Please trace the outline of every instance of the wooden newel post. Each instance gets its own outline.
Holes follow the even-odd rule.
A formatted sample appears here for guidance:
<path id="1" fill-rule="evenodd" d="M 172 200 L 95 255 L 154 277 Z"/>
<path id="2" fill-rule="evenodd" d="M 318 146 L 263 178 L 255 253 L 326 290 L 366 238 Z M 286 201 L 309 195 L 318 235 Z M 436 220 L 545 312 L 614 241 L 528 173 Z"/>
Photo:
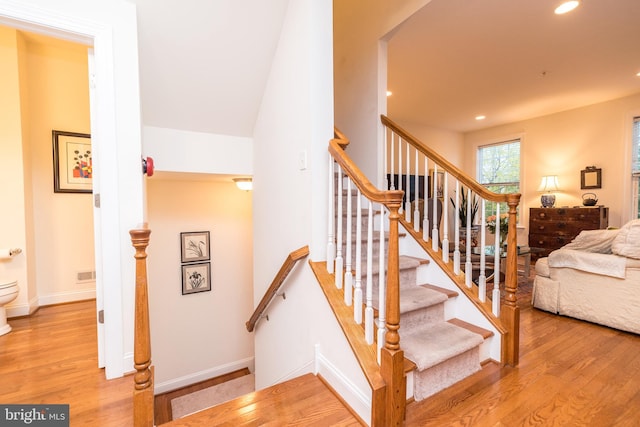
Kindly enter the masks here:
<path id="1" fill-rule="evenodd" d="M 132 244 L 136 251 L 134 255 L 136 262 L 135 303 L 134 348 L 134 366 L 136 370 L 134 377 L 134 426 L 154 426 L 154 417 L 153 400 L 154 396 L 153 381 L 153 374 L 151 366 L 151 349 L 147 282 L 146 249 L 149 243 L 150 229 L 136 229 L 130 231 Z"/>
<path id="2" fill-rule="evenodd" d="M 503 363 L 513 366 L 517 366 L 519 361 L 519 326 L 520 314 L 516 295 L 518 283 L 517 272 L 517 207 L 519 203 L 520 195 L 518 194 L 509 195 L 508 204 L 509 208 L 506 267 L 504 307 L 501 310 L 500 316 L 508 331 L 505 337 L 503 355 Z"/>
<path id="3" fill-rule="evenodd" d="M 386 384 L 386 426 L 399 426 L 403 424 L 406 402 L 406 379 L 404 371 L 404 353 L 400 348 L 400 338 L 399 334 L 400 322 L 399 270 L 398 223 L 400 202 L 386 205 L 390 209 L 389 220 L 389 238 L 387 278 L 386 323 L 385 344 L 381 351 L 381 372 Z"/>

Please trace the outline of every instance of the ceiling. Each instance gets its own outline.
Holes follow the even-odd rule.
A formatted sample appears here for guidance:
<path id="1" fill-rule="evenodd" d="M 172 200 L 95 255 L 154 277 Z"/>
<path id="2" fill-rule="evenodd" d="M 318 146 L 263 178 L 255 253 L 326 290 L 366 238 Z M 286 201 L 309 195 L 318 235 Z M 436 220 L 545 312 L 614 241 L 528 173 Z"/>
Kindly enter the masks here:
<path id="1" fill-rule="evenodd" d="M 143 125 L 226 135 L 251 137 L 282 26 L 288 0 L 128 0 L 137 6 L 142 115 Z"/>
<path id="2" fill-rule="evenodd" d="M 388 87 L 394 94 L 388 98 L 388 113 L 395 121 L 418 123 L 459 132 L 465 132 L 535 117 L 621 97 L 640 92 L 640 23 L 640 0 L 584 0 L 580 7 L 567 15 L 555 16 L 553 10 L 560 0 L 433 0 L 402 24 L 388 43 Z M 251 137 L 289 0 L 128 0 L 136 5 L 138 18 L 141 103 L 143 125 L 217 134 Z M 487 117 L 483 122 L 474 119 L 479 113 Z"/>
<path id="3" fill-rule="evenodd" d="M 388 99 L 388 113 L 395 121 L 420 123 L 461 133 L 540 116 L 621 97 L 640 92 L 640 37 L 640 0 L 583 0 L 582 5 L 572 12 L 560 16 L 553 13 L 560 0 L 433 0 L 404 23 L 388 44 L 388 89 L 394 93 Z M 475 121 L 476 115 L 486 115 L 485 121 Z"/>

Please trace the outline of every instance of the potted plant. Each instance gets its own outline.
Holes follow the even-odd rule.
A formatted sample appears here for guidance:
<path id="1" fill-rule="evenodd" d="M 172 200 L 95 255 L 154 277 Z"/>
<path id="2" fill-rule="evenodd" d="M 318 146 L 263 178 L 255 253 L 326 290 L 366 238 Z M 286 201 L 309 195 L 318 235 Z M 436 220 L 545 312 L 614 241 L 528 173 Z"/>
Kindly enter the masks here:
<path id="1" fill-rule="evenodd" d="M 466 239 L 468 203 L 470 203 L 471 242 L 471 246 L 474 247 L 478 245 L 477 236 L 478 236 L 479 226 L 474 224 L 475 218 L 479 208 L 479 202 L 475 194 L 472 194 L 470 202 L 467 197 L 467 192 L 464 187 L 461 187 L 461 198 L 458 210 L 458 215 L 460 222 L 460 244 L 466 245 L 467 237 Z M 450 197 L 450 201 L 455 209 L 456 204 L 454 199 Z"/>

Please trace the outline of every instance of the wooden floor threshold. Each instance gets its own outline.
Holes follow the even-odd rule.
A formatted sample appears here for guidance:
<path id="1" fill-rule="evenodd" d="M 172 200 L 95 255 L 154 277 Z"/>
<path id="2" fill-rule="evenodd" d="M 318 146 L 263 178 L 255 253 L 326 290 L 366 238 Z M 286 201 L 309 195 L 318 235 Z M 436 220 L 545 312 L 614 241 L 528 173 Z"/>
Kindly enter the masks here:
<path id="1" fill-rule="evenodd" d="M 306 374 L 291 380 L 245 395 L 233 400 L 170 422 L 163 426 L 201 426 L 222 425 L 231 426 L 250 425 L 254 426 L 267 425 L 326 426 L 330 425 L 349 426 L 363 426 L 360 421 L 320 378 L 312 374 Z"/>

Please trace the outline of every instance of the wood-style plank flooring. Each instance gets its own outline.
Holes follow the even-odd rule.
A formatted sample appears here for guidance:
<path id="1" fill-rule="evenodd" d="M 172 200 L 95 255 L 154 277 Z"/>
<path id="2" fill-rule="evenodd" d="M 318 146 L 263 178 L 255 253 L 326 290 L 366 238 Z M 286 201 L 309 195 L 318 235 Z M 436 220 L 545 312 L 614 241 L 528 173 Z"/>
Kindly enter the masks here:
<path id="1" fill-rule="evenodd" d="M 109 381 L 105 379 L 104 370 L 98 368 L 97 354 L 96 314 L 95 300 L 54 306 L 43 307 L 31 316 L 8 320 L 13 329 L 10 333 L 0 336 L 0 404 L 70 404 L 70 426 L 132 426 L 133 412 L 132 398 L 133 388 L 133 377 L 129 376 Z"/>
<path id="2" fill-rule="evenodd" d="M 532 309 L 524 298 L 521 302 L 521 353 L 519 366 L 515 368 L 489 365 L 477 374 L 425 401 L 408 405 L 406 426 L 535 426 L 573 425 L 590 426 L 640 426 L 640 336 Z M 0 403 L 70 403 L 71 426 L 132 426 L 132 376 L 106 381 L 102 370 L 97 368 L 95 318 L 95 301 L 88 301 L 42 308 L 29 318 L 9 319 L 14 331 L 0 338 Z M 287 425 L 274 419 L 268 425 Z M 319 419 L 316 425 L 333 425 Z"/>

